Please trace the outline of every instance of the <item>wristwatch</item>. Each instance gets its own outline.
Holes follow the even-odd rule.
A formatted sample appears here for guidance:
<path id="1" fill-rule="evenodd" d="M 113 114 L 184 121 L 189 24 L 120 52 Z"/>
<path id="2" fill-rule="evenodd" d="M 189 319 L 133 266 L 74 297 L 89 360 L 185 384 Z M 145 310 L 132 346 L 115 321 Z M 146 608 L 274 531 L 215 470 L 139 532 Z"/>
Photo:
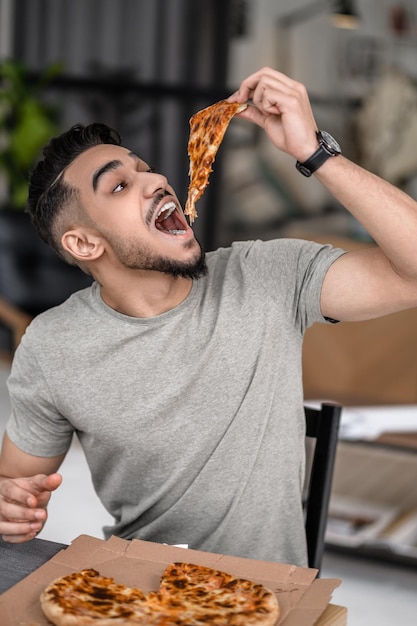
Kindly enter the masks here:
<path id="1" fill-rule="evenodd" d="M 342 152 L 341 148 L 337 141 L 326 131 L 317 131 L 316 134 L 319 144 L 319 148 L 315 151 L 313 155 L 303 163 L 296 161 L 296 167 L 298 171 L 306 177 L 310 177 L 327 159 L 341 154 Z"/>

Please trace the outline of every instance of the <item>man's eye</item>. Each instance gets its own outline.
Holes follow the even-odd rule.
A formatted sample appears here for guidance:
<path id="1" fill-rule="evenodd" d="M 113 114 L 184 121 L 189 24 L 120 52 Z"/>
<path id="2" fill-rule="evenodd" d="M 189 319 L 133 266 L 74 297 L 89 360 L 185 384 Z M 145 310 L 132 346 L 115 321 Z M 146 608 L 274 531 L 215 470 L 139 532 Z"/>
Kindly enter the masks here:
<path id="1" fill-rule="evenodd" d="M 113 189 L 113 193 L 117 193 L 121 191 L 126 187 L 126 183 L 125 182 L 121 182 Z"/>

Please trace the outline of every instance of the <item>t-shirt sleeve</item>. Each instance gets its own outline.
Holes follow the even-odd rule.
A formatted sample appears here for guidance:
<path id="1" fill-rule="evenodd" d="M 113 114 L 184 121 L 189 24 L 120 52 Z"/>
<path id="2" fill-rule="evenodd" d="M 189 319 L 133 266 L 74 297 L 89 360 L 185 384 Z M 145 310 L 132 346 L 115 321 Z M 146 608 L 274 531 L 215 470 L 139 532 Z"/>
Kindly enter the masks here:
<path id="1" fill-rule="evenodd" d="M 324 323 L 335 322 L 326 318 L 321 314 L 320 299 L 324 278 L 329 268 L 345 251 L 341 249 L 311 241 L 284 238 L 264 242 L 258 241 L 253 242 L 246 250 L 245 261 L 254 273 L 254 277 L 264 289 L 265 296 L 276 300 L 280 304 L 285 303 L 286 308 L 302 333 L 315 322 Z"/>
<path id="2" fill-rule="evenodd" d="M 15 353 L 11 371 L 8 381 L 8 385 L 11 407 L 11 414 L 6 427 L 6 431 L 10 439 L 17 447 L 25 452 L 36 456 L 49 457 L 61 455 L 67 451 L 71 443 L 74 430 L 70 423 L 59 413 L 52 400 L 47 381 L 34 354 L 27 345 L 28 340 L 25 336 Z"/>

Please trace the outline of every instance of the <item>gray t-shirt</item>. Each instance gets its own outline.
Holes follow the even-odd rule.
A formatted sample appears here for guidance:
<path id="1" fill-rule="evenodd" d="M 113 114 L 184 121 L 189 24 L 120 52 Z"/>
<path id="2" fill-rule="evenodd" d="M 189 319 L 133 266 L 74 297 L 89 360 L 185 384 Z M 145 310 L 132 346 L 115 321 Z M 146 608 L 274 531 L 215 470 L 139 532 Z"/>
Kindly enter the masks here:
<path id="1" fill-rule="evenodd" d="M 9 380 L 12 414 L 6 430 L 10 438 L 22 451 L 39 456 L 56 456 L 68 450 L 75 431 L 84 450 L 97 494 L 116 522 L 105 530 L 105 534 L 169 543 L 187 543 L 191 548 L 261 559 L 307 565 L 301 497 L 304 474 L 304 425 L 301 356 L 303 332 L 311 323 L 324 320 L 320 311 L 320 292 L 325 273 L 342 251 L 310 242 L 282 239 L 268 242 L 243 242 L 208 254 L 209 275 L 195 282 L 187 298 L 177 307 L 153 318 L 133 318 L 114 311 L 102 301 L 98 284 L 74 294 L 61 305 L 43 313 L 30 324 L 17 351 Z"/>

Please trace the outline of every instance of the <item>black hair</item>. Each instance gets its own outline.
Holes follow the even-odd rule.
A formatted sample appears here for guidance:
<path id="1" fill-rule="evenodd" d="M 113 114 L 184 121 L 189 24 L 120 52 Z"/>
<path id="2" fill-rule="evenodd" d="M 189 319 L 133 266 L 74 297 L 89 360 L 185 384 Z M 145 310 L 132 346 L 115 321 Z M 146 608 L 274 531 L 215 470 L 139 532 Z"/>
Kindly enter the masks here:
<path id="1" fill-rule="evenodd" d="M 63 181 L 62 174 L 75 158 L 89 148 L 103 144 L 121 145 L 121 139 L 119 133 L 105 124 L 93 123 L 86 126 L 77 124 L 59 136 L 52 138 L 43 151 L 42 158 L 31 173 L 29 184 L 27 211 L 31 217 L 32 223 L 41 238 L 62 256 L 62 251 L 59 239 L 54 231 L 57 216 L 71 199 L 76 199 L 77 191 Z"/>

